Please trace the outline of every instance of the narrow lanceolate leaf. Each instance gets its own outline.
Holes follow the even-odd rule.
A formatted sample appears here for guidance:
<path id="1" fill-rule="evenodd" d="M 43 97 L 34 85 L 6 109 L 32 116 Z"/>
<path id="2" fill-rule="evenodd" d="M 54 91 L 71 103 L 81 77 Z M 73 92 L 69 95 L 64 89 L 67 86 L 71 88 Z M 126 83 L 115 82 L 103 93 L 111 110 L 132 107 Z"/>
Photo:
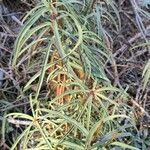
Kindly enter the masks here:
<path id="1" fill-rule="evenodd" d="M 134 150 L 140 150 L 140 149 L 129 145 L 124 143 L 118 142 L 114 142 L 110 144 L 113 145 L 121 147 L 120 148 Z"/>
<path id="2" fill-rule="evenodd" d="M 87 116 L 87 129 L 89 132 L 89 128 L 91 123 L 91 118 L 92 104 L 93 96 L 91 96 L 87 99 L 88 103 Z"/>
<path id="3" fill-rule="evenodd" d="M 143 74 L 142 74 L 144 82 L 143 89 L 145 90 L 146 87 L 150 79 L 150 60 L 149 60 L 146 65 L 143 71 Z"/>
<path id="4" fill-rule="evenodd" d="M 55 117 L 59 117 L 64 119 L 69 123 L 73 125 L 73 126 L 77 128 L 86 136 L 87 136 L 88 132 L 81 123 L 80 123 L 74 119 L 71 118 L 67 116 L 60 113 L 60 112 L 48 110 L 49 109 L 40 109 L 40 111 L 47 112 L 54 115 Z"/>
<path id="5" fill-rule="evenodd" d="M 36 101 L 39 95 L 39 93 L 41 89 L 45 75 L 46 71 L 46 69 L 48 61 L 51 48 L 52 44 L 50 41 L 49 45 L 46 50 L 45 57 L 45 58 L 43 62 L 42 72 L 41 73 L 38 85 L 38 88 L 36 94 L 35 99 Z"/>
<path id="6" fill-rule="evenodd" d="M 88 135 L 86 139 L 85 148 L 85 149 L 89 149 L 91 148 L 90 144 L 91 146 L 91 142 L 93 138 L 94 133 L 96 132 L 98 128 L 102 125 L 103 121 L 103 117 L 101 120 L 94 124 L 90 130 Z"/>
<path id="7" fill-rule="evenodd" d="M 16 62 L 18 58 L 18 55 L 21 49 L 20 45 L 24 44 L 22 42 L 22 41 L 25 37 L 26 34 L 31 27 L 43 14 L 43 13 L 47 11 L 45 8 L 46 7 L 41 7 L 40 9 L 35 12 L 32 16 L 24 25 L 16 41 L 14 49 L 14 55 L 12 65 L 15 69 Z"/>
<path id="8" fill-rule="evenodd" d="M 20 135 L 19 137 L 18 135 L 18 137 L 15 141 L 10 149 L 11 150 L 15 150 L 17 146 L 17 145 L 26 134 L 30 132 L 27 132 L 30 130 L 33 124 L 30 124 Z"/>

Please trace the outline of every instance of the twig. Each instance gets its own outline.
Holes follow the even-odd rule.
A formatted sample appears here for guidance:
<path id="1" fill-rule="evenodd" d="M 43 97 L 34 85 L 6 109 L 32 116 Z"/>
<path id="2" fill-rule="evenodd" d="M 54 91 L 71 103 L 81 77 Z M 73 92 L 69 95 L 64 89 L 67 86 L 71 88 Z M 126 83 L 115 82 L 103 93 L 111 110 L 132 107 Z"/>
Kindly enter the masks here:
<path id="1" fill-rule="evenodd" d="M 135 100 L 131 99 L 131 101 L 134 105 L 140 109 L 143 114 L 145 114 L 150 120 L 150 116 L 148 112 L 146 111 L 145 110 L 145 109 L 138 104 Z"/>
<path id="2" fill-rule="evenodd" d="M 26 125 L 24 126 L 29 125 L 33 122 L 32 121 L 28 121 L 24 120 L 14 119 L 13 117 L 9 117 L 7 120 L 9 123 L 14 124 L 17 126 L 22 125 Z"/>
<path id="3" fill-rule="evenodd" d="M 146 33 L 147 33 L 144 25 L 142 21 L 142 19 L 140 15 L 139 14 L 139 7 L 136 0 L 130 0 L 131 3 L 135 14 L 135 18 L 139 29 L 141 33 L 141 34 L 146 42 L 147 43 L 148 43 L 148 39 L 146 37 Z M 147 47 L 149 54 L 150 52 L 150 48 L 148 45 Z"/>
<path id="4" fill-rule="evenodd" d="M 124 52 L 124 49 L 125 51 L 128 47 L 128 45 L 127 44 L 123 44 L 123 46 L 119 49 L 118 49 L 114 55 L 115 58 L 119 53 Z M 141 38 L 142 34 L 140 31 L 139 33 L 138 33 L 127 42 L 127 43 L 132 44 L 136 39 Z M 150 25 L 148 25 L 146 29 L 146 31 L 147 33 L 150 29 Z"/>
<path id="5" fill-rule="evenodd" d="M 18 107 L 29 104 L 29 102 L 24 102 L 22 103 L 13 105 L 6 107 L 0 109 L 0 112 L 6 112 L 4 111 L 10 110 L 14 108 Z"/>
<path id="6" fill-rule="evenodd" d="M 14 16 L 11 16 L 12 19 L 21 26 L 24 24 L 18 19 Z"/>

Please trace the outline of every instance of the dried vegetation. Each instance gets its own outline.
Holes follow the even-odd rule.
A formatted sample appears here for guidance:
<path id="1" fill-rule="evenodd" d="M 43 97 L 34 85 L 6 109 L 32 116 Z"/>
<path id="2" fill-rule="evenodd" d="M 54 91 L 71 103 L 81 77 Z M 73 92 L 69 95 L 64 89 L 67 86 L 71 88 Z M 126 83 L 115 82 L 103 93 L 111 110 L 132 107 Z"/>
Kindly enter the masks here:
<path id="1" fill-rule="evenodd" d="M 73 149 L 86 150 L 111 149 L 118 150 L 122 149 L 147 150 L 150 145 L 150 86 L 149 82 L 150 76 L 150 8 L 150 3 L 146 0 L 141 1 L 131 0 L 59 0 L 43 0 L 39 1 L 21 0 L 14 1 L 10 0 L 2 0 L 0 7 L 0 115 L 1 127 L 0 146 L 2 150 L 12 149 L 35 150 L 57 149 L 61 150 L 65 149 L 69 150 Z"/>

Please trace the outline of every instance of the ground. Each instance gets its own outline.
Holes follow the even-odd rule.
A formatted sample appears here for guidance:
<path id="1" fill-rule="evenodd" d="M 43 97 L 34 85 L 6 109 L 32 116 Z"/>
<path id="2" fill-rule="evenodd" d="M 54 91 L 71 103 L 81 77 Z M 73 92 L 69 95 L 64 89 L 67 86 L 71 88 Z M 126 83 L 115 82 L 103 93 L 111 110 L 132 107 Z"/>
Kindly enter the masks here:
<path id="1" fill-rule="evenodd" d="M 150 128 L 149 123 L 150 125 L 150 84 L 148 83 L 145 88 L 143 87 L 144 83 L 143 76 L 143 71 L 150 58 L 150 49 L 149 45 L 150 35 L 150 13 L 149 4 L 141 2 L 137 3 L 133 0 L 119 1 L 116 0 L 116 3 L 119 15 L 118 29 L 114 29 L 117 27 L 113 24 L 115 23 L 110 24 L 107 19 L 102 21 L 102 25 L 106 32 L 107 32 L 103 38 L 104 43 L 110 51 L 111 55 L 111 61 L 110 59 L 105 62 L 104 67 L 105 72 L 112 85 L 120 89 L 124 89 L 127 93 L 130 100 L 127 102 L 129 106 L 132 106 L 135 110 L 137 118 L 137 126 L 139 130 L 141 130 L 142 134 L 147 134 L 146 136 L 150 134 L 149 130 Z M 28 112 L 29 102 L 25 98 L 21 97 L 18 98 L 18 96 L 22 90 L 21 87 L 31 78 L 27 74 L 26 76 L 24 68 L 20 68 L 20 74 L 16 74 L 13 70 L 11 65 L 13 56 L 14 44 L 19 33 L 23 25 L 22 22 L 23 17 L 36 5 L 37 1 L 33 1 L 27 0 L 23 2 L 19 1 L 3 0 L 0 5 L 0 117 L 7 112 L 13 112 L 14 108 L 15 110 L 21 109 L 24 113 Z M 2 146 L 7 149 L 7 144 Z M 39 69 L 38 67 L 34 66 L 34 69 Z M 114 17 L 117 21 L 118 18 Z M 104 1 L 101 1 L 103 5 Z M 95 7 L 93 3 L 93 9 Z M 146 43 L 145 45 L 142 43 Z M 43 91 L 45 90 L 43 87 Z M 41 95 L 45 93 L 43 92 Z"/>

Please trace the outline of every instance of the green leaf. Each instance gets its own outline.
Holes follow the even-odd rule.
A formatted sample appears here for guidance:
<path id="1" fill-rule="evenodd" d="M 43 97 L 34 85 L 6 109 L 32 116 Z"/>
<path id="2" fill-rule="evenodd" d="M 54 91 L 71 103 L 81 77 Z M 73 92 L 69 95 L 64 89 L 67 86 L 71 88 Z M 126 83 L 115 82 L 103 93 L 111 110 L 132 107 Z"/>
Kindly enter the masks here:
<path id="1" fill-rule="evenodd" d="M 119 146 L 119 147 L 127 149 L 126 148 L 128 149 L 135 150 L 140 150 L 140 149 L 126 144 L 124 143 L 118 142 L 114 142 L 109 145 L 112 145 Z"/>

